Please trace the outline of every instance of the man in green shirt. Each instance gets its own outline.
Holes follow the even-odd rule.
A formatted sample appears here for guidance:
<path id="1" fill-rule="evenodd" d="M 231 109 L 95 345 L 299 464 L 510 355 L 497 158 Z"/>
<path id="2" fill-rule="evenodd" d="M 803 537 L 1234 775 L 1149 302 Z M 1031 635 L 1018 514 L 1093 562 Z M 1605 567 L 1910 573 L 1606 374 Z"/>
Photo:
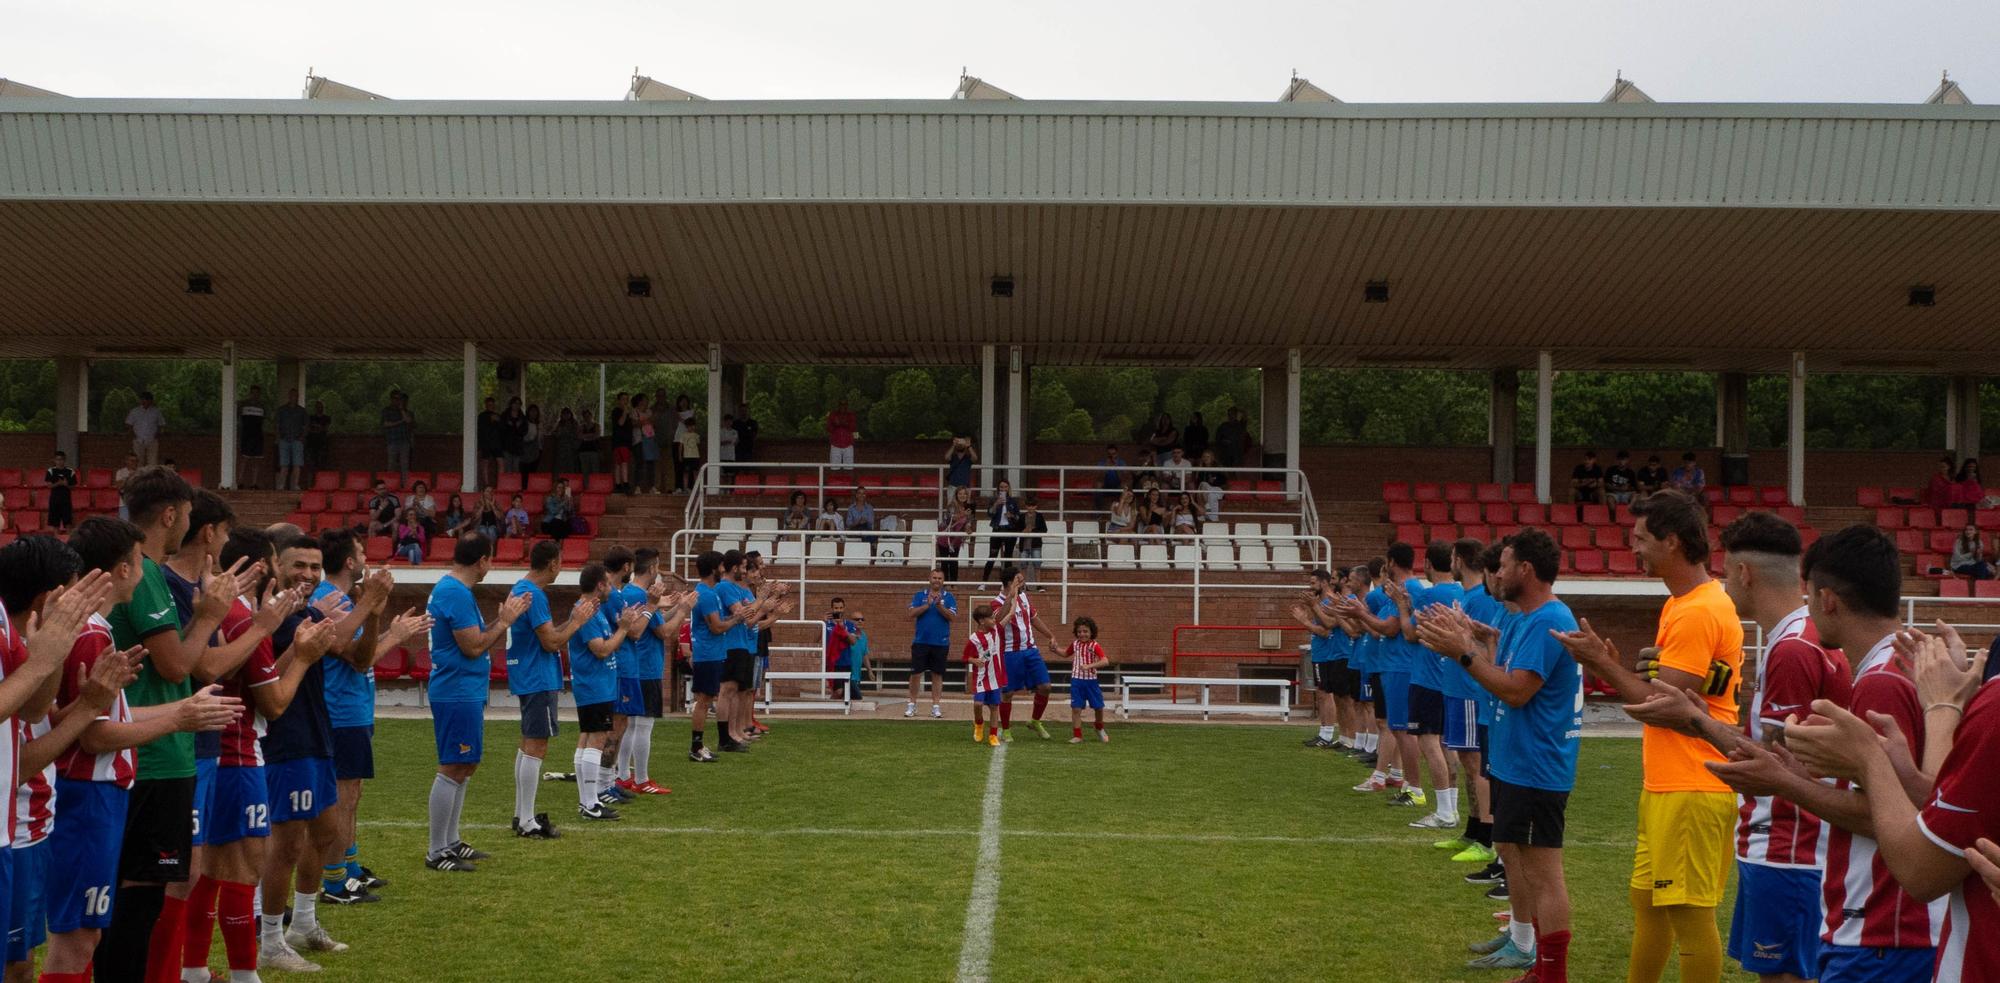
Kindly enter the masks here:
<path id="1" fill-rule="evenodd" d="M 186 480 L 165 467 L 147 467 L 134 474 L 122 488 L 122 499 L 132 523 L 143 533 L 143 573 L 129 600 L 114 606 L 108 619 L 116 647 L 145 649 L 137 677 L 124 691 L 133 708 L 170 703 L 193 695 L 192 669 L 239 592 L 234 577 L 210 577 L 196 597 L 192 623 L 183 626 L 159 565 L 184 542 L 194 492 Z M 165 885 L 186 882 L 190 866 L 195 771 L 193 734 L 179 731 L 143 745 L 137 751 L 137 779 L 131 791 L 119 867 L 120 887 L 111 925 L 103 932 L 94 960 L 99 973 L 115 979 L 142 979 L 155 925 L 178 932 L 185 900 L 166 898 Z"/>

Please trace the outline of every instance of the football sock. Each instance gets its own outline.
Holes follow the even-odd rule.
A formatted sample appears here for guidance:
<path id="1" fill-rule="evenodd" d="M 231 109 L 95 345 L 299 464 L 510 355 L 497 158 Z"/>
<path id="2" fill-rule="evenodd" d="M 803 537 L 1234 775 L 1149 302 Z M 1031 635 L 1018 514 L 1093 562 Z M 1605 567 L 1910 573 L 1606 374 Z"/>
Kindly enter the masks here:
<path id="1" fill-rule="evenodd" d="M 1000 708 L 1000 715 L 1001 727 L 1004 729 L 1011 729 L 1011 701 L 1001 703 Z"/>
<path id="2" fill-rule="evenodd" d="M 173 897 L 164 893 L 160 912 L 151 932 L 146 956 L 147 964 L 143 979 L 148 983 L 176 983 L 181 967 L 180 952 L 184 937 L 187 899 Z"/>
<path id="3" fill-rule="evenodd" d="M 1535 972 L 1540 983 L 1567 983 L 1567 956 L 1572 933 L 1566 930 L 1539 936 Z"/>
<path id="4" fill-rule="evenodd" d="M 90 973 L 77 973 L 71 974 L 51 972 L 44 970 L 38 978 L 38 983 L 90 983 Z"/>
<path id="5" fill-rule="evenodd" d="M 1388 776 L 1389 780 L 1399 783 L 1403 782 L 1405 778 L 1402 768 L 1393 766 L 1388 770 Z"/>
<path id="6" fill-rule="evenodd" d="M 323 889 L 331 893 L 336 893 L 345 890 L 348 877 L 346 864 L 344 860 L 336 863 L 323 865 L 322 872 Z"/>
<path id="7" fill-rule="evenodd" d="M 1532 922 L 1517 917 L 1510 920 L 1508 930 L 1515 946 L 1525 954 L 1533 954 L 1535 947 L 1536 941 Z"/>
<path id="8" fill-rule="evenodd" d="M 1321 726 L 1318 730 L 1318 738 L 1323 741 L 1332 741 L 1335 736 L 1335 728 L 1328 726 Z"/>
<path id="9" fill-rule="evenodd" d="M 449 821 L 449 844 L 463 843 L 462 830 L 462 817 L 469 790 L 469 776 L 466 780 L 456 783 L 453 792 L 453 798 Z"/>
<path id="10" fill-rule="evenodd" d="M 1438 815 L 1445 818 L 1456 820 L 1459 790 L 1455 788 L 1439 789 L 1438 794 L 1439 801 Z"/>
<path id="11" fill-rule="evenodd" d="M 1032 714 L 1032 719 L 1038 722 L 1042 719 L 1050 698 L 1048 692 L 1038 692 L 1034 695 Z"/>
<path id="12" fill-rule="evenodd" d="M 104 931 L 94 953 L 94 962 L 98 973 L 108 979 L 143 980 L 149 940 L 160 914 L 164 896 L 163 886 L 140 884 L 119 889 L 111 923 Z"/>
<path id="13" fill-rule="evenodd" d="M 282 910 L 276 914 L 265 914 L 260 917 L 260 933 L 262 947 L 275 947 L 284 945 L 283 937 L 284 931 Z"/>
<path id="14" fill-rule="evenodd" d="M 460 785 L 440 773 L 435 775 L 428 802 L 428 857 L 436 857 L 451 843 L 452 821 L 452 808 L 455 790 Z"/>
<path id="15" fill-rule="evenodd" d="M 218 906 L 219 921 L 229 967 L 234 972 L 248 971 L 254 973 L 258 959 L 257 923 L 254 908 L 254 885 L 231 882 L 220 882 Z M 206 948 L 202 956 L 206 960 Z"/>
<path id="16" fill-rule="evenodd" d="M 344 861 L 348 877 L 358 879 L 362 877 L 362 866 L 358 849 L 358 843 L 351 843 L 345 852 Z M 539 767 L 539 760 L 536 766 Z"/>
<path id="17" fill-rule="evenodd" d="M 199 983 L 207 983 L 208 960 L 215 926 L 217 903 L 220 890 L 220 882 L 203 875 L 196 882 L 188 898 L 183 921 L 182 954 L 181 962 L 184 969 L 197 971 Z"/>
<path id="18" fill-rule="evenodd" d="M 1673 938 L 1679 949 L 1682 983 L 1719 983 L 1722 971 L 1723 951 L 1714 909 L 1689 905 L 1675 905 L 1664 909 L 1673 929 Z"/>
<path id="19" fill-rule="evenodd" d="M 514 766 L 515 800 L 514 816 L 523 827 L 533 819 L 543 759 L 529 756 L 526 752 L 517 750 Z"/>
<path id="20" fill-rule="evenodd" d="M 702 729 L 697 728 L 692 731 L 691 750 L 698 750 L 703 747 L 704 737 L 704 733 Z"/>
<path id="21" fill-rule="evenodd" d="M 634 751 L 636 747 L 636 720 L 630 720 L 625 734 L 614 756 L 613 774 L 603 781 L 606 785 L 629 780 L 631 776 Z"/>
<path id="22" fill-rule="evenodd" d="M 316 902 L 317 894 L 313 892 L 294 892 L 292 929 L 302 934 L 309 933 L 318 927 L 316 915 Z"/>
<path id="23" fill-rule="evenodd" d="M 642 785 L 650 781 L 650 759 L 652 751 L 652 741 L 655 719 L 650 717 L 643 717 L 634 719 L 634 724 L 638 732 L 638 738 L 634 745 L 633 756 L 634 780 Z"/>
<path id="24" fill-rule="evenodd" d="M 1380 784 L 1385 784 L 1388 776 L 1382 771 L 1378 769 L 1373 771 L 1370 778 L 1370 782 Z"/>
<path id="25" fill-rule="evenodd" d="M 1081 725 L 1075 725 L 1072 729 L 1073 736 L 1079 738 L 1082 736 L 1082 730 Z"/>
<path id="26" fill-rule="evenodd" d="M 601 770 L 602 754 L 601 749 L 587 748 L 578 750 L 576 757 L 576 769 L 578 777 L 578 791 L 580 807 L 588 808 L 597 803 L 604 777 Z"/>
<path id="27" fill-rule="evenodd" d="M 1095 730 L 1101 733 L 1105 730 L 1105 725 L 1102 721 L 1095 723 Z"/>
<path id="28" fill-rule="evenodd" d="M 1628 965 L 1627 983 L 1658 983 L 1674 945 L 1674 934 L 1667 908 L 1654 906 L 1650 889 L 1631 888 L 1629 892 L 1635 920 Z"/>

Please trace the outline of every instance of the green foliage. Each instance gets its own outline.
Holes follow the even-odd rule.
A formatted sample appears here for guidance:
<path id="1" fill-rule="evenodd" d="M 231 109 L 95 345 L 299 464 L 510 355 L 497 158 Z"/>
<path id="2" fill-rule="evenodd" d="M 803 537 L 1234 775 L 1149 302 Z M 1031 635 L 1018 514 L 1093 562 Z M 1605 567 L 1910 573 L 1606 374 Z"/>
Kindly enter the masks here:
<path id="1" fill-rule="evenodd" d="M 1357 370 L 1306 370 L 1301 381 L 1302 442 L 1306 444 L 1384 444 L 1430 446 L 1485 443 L 1489 384 L 1485 374 L 1434 370 L 1361 369 Z"/>

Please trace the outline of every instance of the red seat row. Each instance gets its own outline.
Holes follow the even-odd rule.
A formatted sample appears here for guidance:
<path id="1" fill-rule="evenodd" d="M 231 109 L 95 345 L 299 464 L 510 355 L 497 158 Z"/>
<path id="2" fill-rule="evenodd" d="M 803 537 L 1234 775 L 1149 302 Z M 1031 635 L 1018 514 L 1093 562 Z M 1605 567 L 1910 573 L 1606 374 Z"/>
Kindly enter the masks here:
<path id="1" fill-rule="evenodd" d="M 1956 598 L 1974 597 L 1983 598 L 2000 598 L 2000 580 L 1991 580 L 1969 581 L 1962 577 L 1948 575 L 1937 584 L 1939 597 Z"/>
<path id="2" fill-rule="evenodd" d="M 1875 525 L 1886 530 L 1914 529 L 1919 530 L 1946 529 L 1956 533 L 1969 523 L 1983 530 L 2000 530 L 2000 509 L 1978 509 L 1950 508 L 1939 510 L 1923 507 L 1884 506 L 1875 508 Z"/>
<path id="3" fill-rule="evenodd" d="M 1534 485 L 1526 483 L 1501 484 L 1497 483 L 1389 481 L 1382 484 L 1382 500 L 1389 502 L 1504 503 L 1526 504 L 1535 502 Z"/>
<path id="4" fill-rule="evenodd" d="M 48 487 L 45 470 L 32 468 L 0 468 L 0 489 L 15 489 L 20 488 L 39 489 Z M 88 468 L 81 471 L 78 489 L 110 489 L 114 487 L 115 471 L 109 468 Z M 203 473 L 199 470 L 182 468 L 177 472 L 197 488 L 203 485 Z"/>
<path id="5" fill-rule="evenodd" d="M 115 514 L 121 503 L 119 490 L 112 488 L 93 488 L 84 487 L 71 489 L 71 501 L 73 510 L 80 512 L 88 510 Z M 0 498 L 9 512 L 46 511 L 51 490 L 46 487 L 33 489 L 22 487 L 0 489 Z"/>

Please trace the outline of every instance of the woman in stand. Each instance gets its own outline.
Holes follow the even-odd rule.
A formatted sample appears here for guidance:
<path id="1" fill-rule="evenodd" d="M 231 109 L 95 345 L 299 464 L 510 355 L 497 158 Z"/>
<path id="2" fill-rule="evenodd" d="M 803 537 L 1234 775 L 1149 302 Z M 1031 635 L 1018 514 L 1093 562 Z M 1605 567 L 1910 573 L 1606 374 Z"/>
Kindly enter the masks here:
<path id="1" fill-rule="evenodd" d="M 579 444 L 578 423 L 575 415 L 570 408 L 565 407 L 560 412 L 554 428 L 554 471 L 561 474 L 579 473 L 578 458 Z"/>
<path id="2" fill-rule="evenodd" d="M 1123 535 L 1132 533 L 1135 529 L 1137 507 L 1133 490 L 1128 486 L 1121 490 L 1119 497 L 1110 508 L 1105 528 L 1106 535 Z"/>
<path id="3" fill-rule="evenodd" d="M 575 498 L 566 479 L 558 479 L 551 491 L 544 499 L 544 515 L 541 525 L 542 534 L 561 540 L 572 534 L 575 511 Z"/>
<path id="4" fill-rule="evenodd" d="M 1217 522 L 1220 517 L 1220 509 L 1227 486 L 1227 477 L 1220 470 L 1215 454 L 1212 450 L 1202 452 L 1196 470 L 1197 490 L 1201 497 L 1205 522 Z"/>
<path id="5" fill-rule="evenodd" d="M 1972 509 L 1979 508 L 1986 497 L 1979 471 L 1979 464 L 1975 457 L 1968 457 L 1961 463 L 1949 497 L 1951 507 Z"/>
<path id="6" fill-rule="evenodd" d="M 394 527 L 394 547 L 396 555 L 414 566 L 423 562 L 428 541 L 428 532 L 415 513 L 415 509 L 407 506 L 401 510 Z"/>
<path id="7" fill-rule="evenodd" d="M 1975 525 L 1967 524 L 1954 542 L 1948 565 L 1953 573 L 1977 580 L 1994 579 L 1994 566 L 1988 559 L 1988 552 Z"/>
<path id="8" fill-rule="evenodd" d="M 936 542 L 936 549 L 940 568 L 947 583 L 957 582 L 959 571 L 959 559 L 972 528 L 971 513 L 964 503 L 955 500 L 951 507 L 951 514 L 941 526 Z"/>
<path id="9" fill-rule="evenodd" d="M 790 497 L 789 504 L 780 525 L 786 530 L 806 530 L 812 527 L 814 520 L 814 515 L 804 491 L 794 491 Z"/>
<path id="10" fill-rule="evenodd" d="M 1004 479 L 997 483 L 995 495 L 988 507 L 990 537 L 987 560 L 981 580 L 990 582 L 996 558 L 1003 555 L 1012 560 L 1016 551 L 1016 536 L 1021 528 L 1020 507 L 1011 494 L 1011 484 Z"/>
<path id="11" fill-rule="evenodd" d="M 423 526 L 427 533 L 435 533 L 437 529 L 436 519 L 437 511 L 436 503 L 426 482 L 419 480 L 413 484 L 412 489 L 403 501 L 404 506 L 411 512 L 419 524 Z"/>
<path id="12" fill-rule="evenodd" d="M 467 531 L 473 531 L 473 523 L 464 508 L 461 495 L 455 493 L 449 496 L 447 507 L 438 520 L 440 529 L 439 536 L 456 537 Z"/>
<path id="13" fill-rule="evenodd" d="M 481 489 L 477 507 L 474 512 L 473 517 L 478 532 L 490 541 L 497 541 L 501 536 L 505 523 L 503 509 L 493 497 L 492 489 Z"/>
<path id="14" fill-rule="evenodd" d="M 576 431 L 578 465 L 581 473 L 588 475 L 597 474 L 601 461 L 602 428 L 592 409 L 584 408 L 581 414 L 581 419 Z"/>

